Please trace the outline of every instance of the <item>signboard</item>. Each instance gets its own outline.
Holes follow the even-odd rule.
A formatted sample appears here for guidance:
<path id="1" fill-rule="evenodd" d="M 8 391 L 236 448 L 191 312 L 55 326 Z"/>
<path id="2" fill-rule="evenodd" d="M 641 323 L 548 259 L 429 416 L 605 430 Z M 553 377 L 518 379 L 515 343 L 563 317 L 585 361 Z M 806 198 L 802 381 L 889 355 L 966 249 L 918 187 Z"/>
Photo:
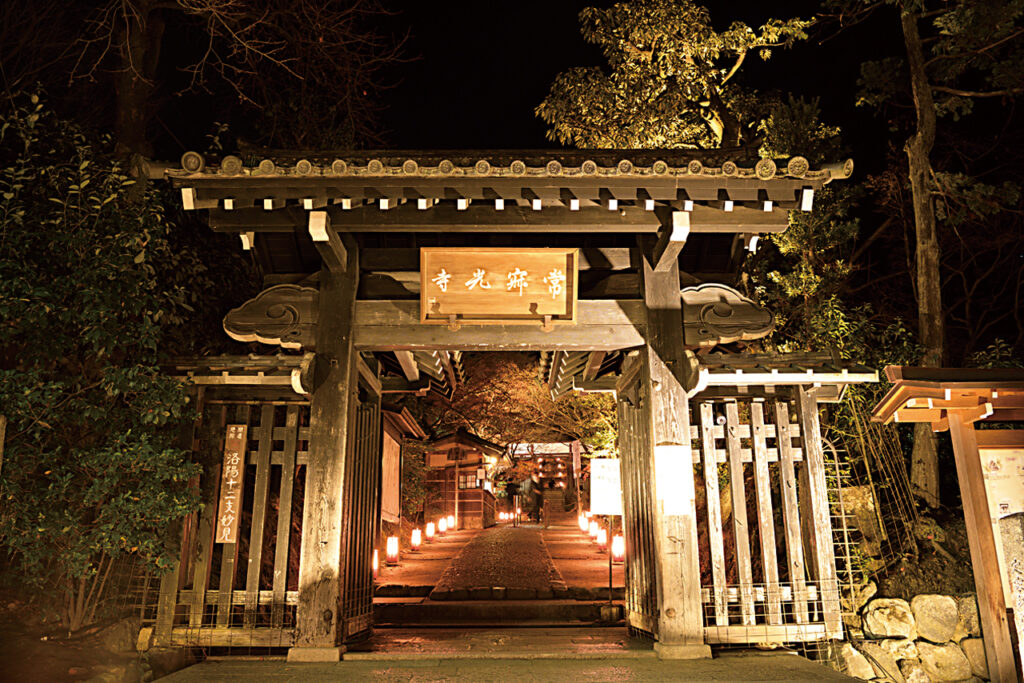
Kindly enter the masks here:
<path id="1" fill-rule="evenodd" d="M 1008 566 L 1003 545 L 999 540 L 1001 536 L 999 519 L 1024 512 L 1024 448 L 987 448 L 983 446 L 979 450 L 993 532 L 996 539 L 996 553 L 1006 596 L 1013 595 L 1008 579 Z"/>
<path id="2" fill-rule="evenodd" d="M 578 249 L 557 248 L 510 249 L 504 248 L 421 248 L 421 322 L 441 324 L 484 324 L 575 323 L 577 310 L 578 270 Z"/>
<path id="3" fill-rule="evenodd" d="M 606 515 L 622 515 L 622 496 L 620 474 L 620 459 L 604 458 L 590 459 L 590 510 L 593 514 Z"/>
<path id="4" fill-rule="evenodd" d="M 381 520 L 397 524 L 400 520 L 401 444 L 385 430 L 382 439 L 381 488 Z"/>
<path id="5" fill-rule="evenodd" d="M 236 543 L 242 504 L 242 495 L 245 465 L 245 453 L 247 430 L 247 425 L 227 425 L 221 476 L 215 543 Z"/>

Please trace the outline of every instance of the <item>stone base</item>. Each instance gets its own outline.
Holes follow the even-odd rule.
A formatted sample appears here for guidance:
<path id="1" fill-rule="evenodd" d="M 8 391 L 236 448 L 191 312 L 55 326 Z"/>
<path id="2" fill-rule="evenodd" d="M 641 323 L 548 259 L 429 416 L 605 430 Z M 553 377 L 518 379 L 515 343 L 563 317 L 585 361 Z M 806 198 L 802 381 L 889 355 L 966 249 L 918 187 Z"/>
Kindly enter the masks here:
<path id="1" fill-rule="evenodd" d="M 710 646 L 705 644 L 671 644 L 656 642 L 653 647 L 654 651 L 659 659 L 666 660 L 709 659 L 712 657 Z"/>
<path id="2" fill-rule="evenodd" d="M 345 648 L 340 647 L 292 647 L 288 650 L 287 659 L 288 663 L 303 662 L 340 662 Z"/>

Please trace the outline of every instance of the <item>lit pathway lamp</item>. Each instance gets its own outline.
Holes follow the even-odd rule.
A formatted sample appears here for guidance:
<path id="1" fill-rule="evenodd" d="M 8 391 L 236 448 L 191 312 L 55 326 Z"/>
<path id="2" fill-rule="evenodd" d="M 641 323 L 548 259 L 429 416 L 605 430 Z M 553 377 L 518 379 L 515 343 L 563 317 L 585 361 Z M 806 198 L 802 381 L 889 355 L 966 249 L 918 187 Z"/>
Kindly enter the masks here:
<path id="1" fill-rule="evenodd" d="M 434 522 L 428 522 L 426 526 L 425 535 L 427 543 L 433 540 L 436 532 L 436 526 Z"/>
<path id="2" fill-rule="evenodd" d="M 578 523 L 581 533 L 588 533 L 589 529 L 589 524 L 587 519 L 585 515 L 580 515 L 578 518 Z"/>
<path id="3" fill-rule="evenodd" d="M 611 548 L 612 552 L 612 559 L 614 564 L 623 564 L 625 556 L 625 545 L 623 536 L 618 534 L 614 536 L 613 535 Z"/>
<path id="4" fill-rule="evenodd" d="M 589 524 L 589 535 L 592 541 L 596 541 L 598 534 L 599 526 L 597 520 L 591 520 Z"/>
<path id="5" fill-rule="evenodd" d="M 386 544 L 386 566 L 397 566 L 399 562 L 399 544 L 397 536 L 388 536 Z"/>
<path id="6" fill-rule="evenodd" d="M 608 538 L 607 531 L 603 528 L 599 528 L 597 534 L 596 541 L 598 546 L 600 550 L 606 550 L 608 543 Z"/>
<path id="7" fill-rule="evenodd" d="M 372 559 L 372 570 L 373 578 L 377 580 L 379 573 L 379 550 L 376 548 L 374 548 Z"/>
<path id="8" fill-rule="evenodd" d="M 438 520 L 437 529 L 438 535 L 442 536 L 446 535 L 448 528 L 447 518 L 443 517 Z"/>
<path id="9" fill-rule="evenodd" d="M 452 514 L 447 517 L 447 526 L 449 530 L 454 531 L 456 530 L 456 525 L 455 518 Z"/>
<path id="10" fill-rule="evenodd" d="M 410 546 L 412 551 L 419 551 L 422 541 L 422 531 L 418 528 L 416 528 L 411 531 Z"/>

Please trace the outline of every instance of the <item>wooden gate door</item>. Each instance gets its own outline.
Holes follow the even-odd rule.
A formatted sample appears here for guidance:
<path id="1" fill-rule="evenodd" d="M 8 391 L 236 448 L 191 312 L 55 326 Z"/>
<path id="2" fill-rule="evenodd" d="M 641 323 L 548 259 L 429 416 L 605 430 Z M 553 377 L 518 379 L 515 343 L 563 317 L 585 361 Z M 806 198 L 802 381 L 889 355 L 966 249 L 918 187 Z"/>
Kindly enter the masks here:
<path id="1" fill-rule="evenodd" d="M 341 591 L 342 600 L 341 615 L 343 626 L 342 639 L 348 643 L 368 634 L 373 620 L 373 584 L 372 565 L 373 543 L 379 509 L 381 435 L 380 406 L 379 398 L 371 396 L 356 406 L 353 435 L 346 464 L 343 509 L 343 546 L 345 555 Z"/>
<path id="2" fill-rule="evenodd" d="M 620 468 L 622 480 L 624 538 L 626 547 L 625 578 L 625 598 L 626 620 L 631 630 L 643 632 L 657 638 L 658 610 L 655 546 L 652 514 L 654 502 L 650 484 L 652 473 L 648 457 L 650 433 L 645 427 L 651 410 L 644 402 L 650 399 L 644 396 L 638 371 L 622 376 L 617 389 L 617 410 L 619 429 Z"/>

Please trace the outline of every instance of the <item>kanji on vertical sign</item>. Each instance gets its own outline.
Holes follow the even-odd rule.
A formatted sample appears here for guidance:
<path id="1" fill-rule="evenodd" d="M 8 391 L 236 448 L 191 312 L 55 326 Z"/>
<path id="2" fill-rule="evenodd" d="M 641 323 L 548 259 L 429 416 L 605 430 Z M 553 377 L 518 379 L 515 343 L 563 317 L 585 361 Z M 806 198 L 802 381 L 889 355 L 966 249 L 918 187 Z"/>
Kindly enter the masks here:
<path id="1" fill-rule="evenodd" d="M 215 543 L 236 543 L 241 512 L 243 484 L 245 468 L 247 425 L 227 425 L 223 461 L 221 472 L 220 492 L 215 539 Z"/>

